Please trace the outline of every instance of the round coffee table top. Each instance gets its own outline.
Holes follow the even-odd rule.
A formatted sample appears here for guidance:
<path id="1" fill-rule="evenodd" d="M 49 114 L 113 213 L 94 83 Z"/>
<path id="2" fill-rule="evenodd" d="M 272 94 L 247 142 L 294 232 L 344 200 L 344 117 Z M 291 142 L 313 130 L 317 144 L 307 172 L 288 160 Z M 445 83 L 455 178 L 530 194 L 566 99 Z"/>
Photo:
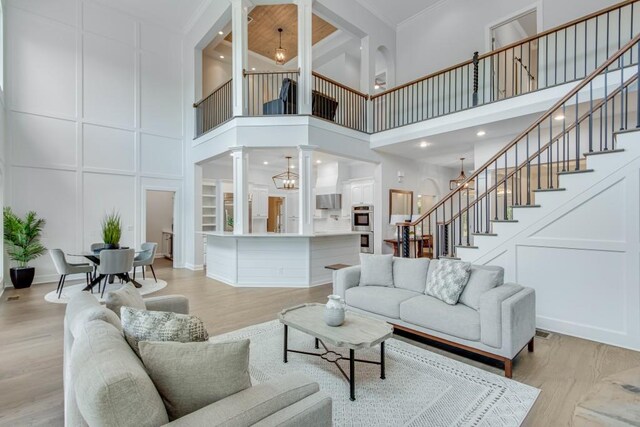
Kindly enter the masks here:
<path id="1" fill-rule="evenodd" d="M 345 321 L 341 326 L 335 327 L 328 326 L 324 321 L 323 316 L 325 305 L 317 303 L 309 303 L 285 309 L 279 315 L 280 322 L 288 326 L 306 333 L 334 346 L 352 349 L 370 348 L 390 338 L 393 333 L 393 326 L 383 321 L 349 311 L 345 312 Z"/>

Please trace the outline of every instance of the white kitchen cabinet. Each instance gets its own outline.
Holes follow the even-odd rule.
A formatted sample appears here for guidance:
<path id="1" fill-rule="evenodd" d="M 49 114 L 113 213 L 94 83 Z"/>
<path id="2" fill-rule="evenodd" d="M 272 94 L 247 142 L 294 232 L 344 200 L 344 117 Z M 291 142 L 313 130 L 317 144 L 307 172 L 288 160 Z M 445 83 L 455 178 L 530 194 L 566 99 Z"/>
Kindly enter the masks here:
<path id="1" fill-rule="evenodd" d="M 252 185 L 250 189 L 252 200 L 252 219 L 266 219 L 268 216 L 268 189 L 266 186 Z"/>
<path id="2" fill-rule="evenodd" d="M 373 205 L 374 201 L 374 185 L 373 181 L 360 181 L 356 182 L 351 182 L 351 191 L 349 192 L 351 200 L 350 201 L 350 205 L 354 205 L 365 204 Z"/>
<path id="3" fill-rule="evenodd" d="M 343 183 L 342 187 L 341 212 L 341 216 L 344 218 L 351 218 L 351 208 L 352 204 L 351 199 L 351 183 Z"/>

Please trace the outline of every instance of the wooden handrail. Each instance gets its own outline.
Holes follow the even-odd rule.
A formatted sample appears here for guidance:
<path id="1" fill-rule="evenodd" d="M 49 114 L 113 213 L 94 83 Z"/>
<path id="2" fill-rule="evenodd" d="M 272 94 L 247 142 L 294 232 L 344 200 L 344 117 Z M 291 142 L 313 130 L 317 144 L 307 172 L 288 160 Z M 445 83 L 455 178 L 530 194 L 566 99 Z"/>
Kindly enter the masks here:
<path id="1" fill-rule="evenodd" d="M 615 10 L 620 9 L 630 4 L 637 2 L 639 0 L 625 0 L 621 2 L 561 25 L 518 41 L 498 49 L 479 55 L 478 60 L 485 59 L 503 52 L 518 46 L 523 45 L 584 22 L 603 15 Z M 468 60 L 460 63 L 416 79 L 404 84 L 386 90 L 378 94 L 370 95 L 370 99 L 373 100 L 377 98 L 402 89 L 415 84 L 438 76 L 459 68 L 473 64 L 473 60 Z"/>
<path id="2" fill-rule="evenodd" d="M 196 108 L 205 101 L 209 98 L 232 81 L 232 79 L 230 79 L 225 82 L 217 87 L 209 94 L 198 101 L 194 102 L 193 104 L 193 108 Z"/>
<path id="3" fill-rule="evenodd" d="M 539 118 L 535 121 L 515 138 L 506 146 L 487 161 L 484 165 L 479 168 L 455 189 L 449 193 L 437 204 L 413 222 L 398 223 L 399 226 L 415 226 L 423 221 L 444 203 L 449 200 L 456 194 L 464 188 L 466 184 L 471 182 L 513 147 L 528 134 L 554 114 L 556 110 L 571 99 L 603 72 L 640 41 L 640 33 L 622 47 L 613 55 L 597 68 L 551 107 Z"/>
<path id="4" fill-rule="evenodd" d="M 300 74 L 300 69 L 297 69 L 293 70 L 287 70 L 265 71 L 253 71 L 243 70 L 243 76 L 246 77 L 250 75 L 268 75 L 289 74 Z"/>
<path id="5" fill-rule="evenodd" d="M 320 74 L 314 71 L 312 73 L 313 76 L 326 81 L 347 91 L 364 98 L 368 100 L 370 96 L 366 94 L 349 87 L 334 80 Z"/>

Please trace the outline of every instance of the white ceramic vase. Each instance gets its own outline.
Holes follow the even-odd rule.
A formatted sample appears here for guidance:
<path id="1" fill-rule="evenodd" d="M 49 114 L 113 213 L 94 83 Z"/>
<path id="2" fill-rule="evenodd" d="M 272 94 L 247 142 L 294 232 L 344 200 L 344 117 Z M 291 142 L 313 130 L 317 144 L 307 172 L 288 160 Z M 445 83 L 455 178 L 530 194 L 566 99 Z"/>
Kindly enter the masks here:
<path id="1" fill-rule="evenodd" d="M 327 325 L 334 327 L 339 326 L 343 324 L 345 319 L 345 304 L 339 295 L 328 295 L 328 301 L 325 307 L 324 314 L 324 320 Z"/>

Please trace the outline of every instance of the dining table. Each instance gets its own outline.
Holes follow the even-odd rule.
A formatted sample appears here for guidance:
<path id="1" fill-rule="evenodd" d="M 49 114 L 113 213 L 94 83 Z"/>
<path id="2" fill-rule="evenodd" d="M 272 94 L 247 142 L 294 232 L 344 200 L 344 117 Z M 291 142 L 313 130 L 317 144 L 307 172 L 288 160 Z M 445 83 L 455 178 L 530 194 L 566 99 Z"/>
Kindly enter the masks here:
<path id="1" fill-rule="evenodd" d="M 74 257 L 84 257 L 96 266 L 100 264 L 100 254 L 102 250 L 98 251 L 87 251 L 76 253 L 68 253 L 67 256 Z M 112 275 L 108 275 L 108 282 L 109 284 L 113 283 L 116 277 L 120 279 L 126 283 L 130 282 L 137 288 L 141 288 L 142 285 L 123 272 L 123 273 Z M 82 291 L 91 291 L 93 287 L 100 283 L 107 275 L 101 274 L 95 274 L 91 282 Z M 142 252 L 141 250 L 136 250 L 135 253 L 136 256 Z M 122 247 L 118 249 L 130 249 L 126 247 Z"/>

